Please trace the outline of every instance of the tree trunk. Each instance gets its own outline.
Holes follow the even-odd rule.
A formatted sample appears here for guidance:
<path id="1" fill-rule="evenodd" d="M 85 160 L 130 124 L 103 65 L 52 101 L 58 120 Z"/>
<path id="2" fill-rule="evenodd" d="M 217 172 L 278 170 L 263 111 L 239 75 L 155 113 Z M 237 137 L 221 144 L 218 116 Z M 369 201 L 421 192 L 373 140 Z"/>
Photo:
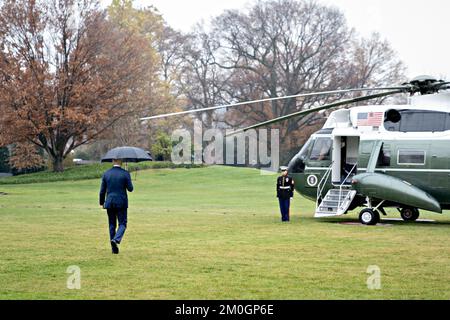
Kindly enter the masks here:
<path id="1" fill-rule="evenodd" d="M 58 156 L 54 158 L 53 159 L 53 172 L 63 172 L 64 170 L 64 166 L 63 161 L 64 161 L 63 157 Z"/>

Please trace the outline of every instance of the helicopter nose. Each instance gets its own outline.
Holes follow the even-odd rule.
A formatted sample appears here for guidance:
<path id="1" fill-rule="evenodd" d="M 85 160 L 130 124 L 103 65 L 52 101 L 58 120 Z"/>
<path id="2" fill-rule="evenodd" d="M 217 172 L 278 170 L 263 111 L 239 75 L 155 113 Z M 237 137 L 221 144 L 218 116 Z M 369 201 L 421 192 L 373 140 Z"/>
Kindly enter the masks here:
<path id="1" fill-rule="evenodd" d="M 302 157 L 298 156 L 295 156 L 289 163 L 288 168 L 288 172 L 292 174 L 293 173 L 304 173 L 305 169 L 305 162 Z"/>

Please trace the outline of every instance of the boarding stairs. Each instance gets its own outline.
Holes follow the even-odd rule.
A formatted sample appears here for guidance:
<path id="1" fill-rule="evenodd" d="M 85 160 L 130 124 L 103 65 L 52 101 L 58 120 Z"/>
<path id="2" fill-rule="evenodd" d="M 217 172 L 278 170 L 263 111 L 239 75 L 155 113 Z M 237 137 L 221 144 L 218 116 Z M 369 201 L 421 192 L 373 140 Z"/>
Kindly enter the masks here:
<path id="1" fill-rule="evenodd" d="M 338 186 L 334 186 L 334 188 L 328 190 L 327 194 L 323 197 L 323 193 L 326 183 L 330 176 L 332 167 L 330 166 L 320 182 L 318 186 L 316 207 L 315 218 L 339 216 L 346 213 L 356 195 L 357 192 L 351 188 L 351 185 L 348 185 L 347 182 L 350 176 L 350 172 L 346 178 L 343 183 Z"/>

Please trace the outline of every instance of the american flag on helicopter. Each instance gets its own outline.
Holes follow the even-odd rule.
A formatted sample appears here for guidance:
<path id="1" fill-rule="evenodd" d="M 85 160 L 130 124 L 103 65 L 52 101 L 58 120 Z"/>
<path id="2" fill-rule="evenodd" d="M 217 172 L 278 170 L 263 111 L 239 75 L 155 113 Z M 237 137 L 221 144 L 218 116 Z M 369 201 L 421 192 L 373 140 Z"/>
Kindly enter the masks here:
<path id="1" fill-rule="evenodd" d="M 357 126 L 381 126 L 383 122 L 384 118 L 384 113 L 382 112 L 365 112 L 363 113 L 358 113 L 357 124 Z"/>

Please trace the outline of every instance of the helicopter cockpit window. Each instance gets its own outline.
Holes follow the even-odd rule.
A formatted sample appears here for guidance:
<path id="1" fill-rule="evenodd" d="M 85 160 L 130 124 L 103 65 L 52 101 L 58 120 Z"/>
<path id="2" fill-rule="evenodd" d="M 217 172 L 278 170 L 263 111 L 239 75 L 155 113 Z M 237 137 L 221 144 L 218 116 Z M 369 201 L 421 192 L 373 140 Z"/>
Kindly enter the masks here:
<path id="1" fill-rule="evenodd" d="M 385 129 L 389 131 L 400 132 L 440 132 L 450 130 L 450 114 L 448 113 L 435 111 L 421 110 L 398 110 L 400 117 L 399 121 L 395 122 L 388 120 L 385 121 L 384 124 Z"/>
<path id="2" fill-rule="evenodd" d="M 315 142 L 310 156 L 310 160 L 317 161 L 331 160 L 331 155 L 332 139 L 328 137 L 326 138 L 317 138 Z"/>
<path id="3" fill-rule="evenodd" d="M 315 139 L 311 138 L 304 144 L 299 153 L 290 161 L 289 166 L 289 172 L 294 173 L 302 173 L 305 171 L 306 165 L 305 161 L 306 161 L 308 155 L 311 150 L 312 145 Z"/>

